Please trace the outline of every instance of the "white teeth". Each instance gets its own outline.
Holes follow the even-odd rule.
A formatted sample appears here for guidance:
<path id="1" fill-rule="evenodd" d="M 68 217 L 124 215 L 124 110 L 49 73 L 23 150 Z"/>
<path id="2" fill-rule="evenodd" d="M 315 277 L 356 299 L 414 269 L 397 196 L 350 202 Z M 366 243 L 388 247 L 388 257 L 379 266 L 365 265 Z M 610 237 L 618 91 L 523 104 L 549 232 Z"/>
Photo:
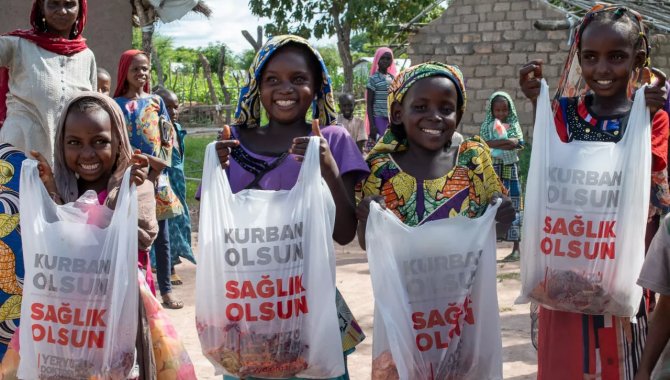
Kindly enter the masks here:
<path id="1" fill-rule="evenodd" d="M 429 129 L 421 129 L 422 132 L 432 135 L 439 135 L 443 132 L 441 130 Z"/>
<path id="2" fill-rule="evenodd" d="M 277 104 L 280 106 L 290 106 L 296 103 L 295 101 L 291 100 L 277 100 L 276 103 Z"/>
<path id="3" fill-rule="evenodd" d="M 612 80 L 600 80 L 596 82 L 599 84 L 602 85 L 608 85 L 612 83 Z"/>
<path id="4" fill-rule="evenodd" d="M 81 167 L 86 170 L 95 170 L 101 165 L 99 164 L 94 164 L 88 165 L 84 164 L 80 164 Z"/>

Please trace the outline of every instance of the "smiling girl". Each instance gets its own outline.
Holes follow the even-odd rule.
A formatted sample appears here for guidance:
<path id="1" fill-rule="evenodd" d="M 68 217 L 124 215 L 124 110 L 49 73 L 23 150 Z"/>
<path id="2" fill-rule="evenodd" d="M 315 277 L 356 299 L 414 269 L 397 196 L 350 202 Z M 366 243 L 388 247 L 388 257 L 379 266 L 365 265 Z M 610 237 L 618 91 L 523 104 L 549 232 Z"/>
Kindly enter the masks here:
<path id="1" fill-rule="evenodd" d="M 161 137 L 161 127 L 171 120 L 161 96 L 150 94 L 149 86 L 150 64 L 148 57 L 144 52 L 137 50 L 129 50 L 122 54 L 119 66 L 117 85 L 114 98 L 123 111 L 131 145 L 134 149 L 138 149 L 150 159 L 152 174 L 149 179 L 156 182 L 156 209 L 159 222 L 159 233 L 155 243 L 157 284 L 165 307 L 173 309 L 179 309 L 183 307 L 183 302 L 175 298 L 172 293 L 172 286 L 170 281 L 171 269 L 171 255 L 170 251 L 168 218 L 181 214 L 182 210 L 181 203 L 172 190 L 164 170 L 170 164 L 173 140 L 173 128 L 169 127 L 169 135 Z"/>
<path id="2" fill-rule="evenodd" d="M 289 190 L 295 186 L 310 135 L 321 135 L 320 151 L 321 173 L 332 194 L 336 207 L 335 226 L 332 236 L 335 241 L 343 245 L 353 240 L 356 230 L 356 218 L 354 206 L 354 185 L 369 172 L 356 145 L 344 128 L 335 125 L 337 115 L 335 111 L 330 78 L 320 54 L 301 37 L 286 35 L 275 37 L 268 41 L 259 52 L 250 68 L 248 81 L 241 91 L 233 127 L 224 133 L 224 141 L 217 143 L 217 152 L 222 166 L 226 168 L 232 191 L 236 193 L 244 189 Z M 355 346 L 364 338 L 364 334 L 338 291 L 336 299 L 342 342 L 331 342 L 342 346 L 345 355 L 353 351 Z M 323 128 L 313 127 L 306 119 L 310 107 L 312 111 L 310 119 L 318 119 Z M 266 110 L 269 120 L 267 125 L 261 126 L 260 105 Z M 349 379 L 346 372 L 339 379 Z"/>
<path id="3" fill-rule="evenodd" d="M 645 66 L 649 52 L 648 42 L 640 16 L 627 8 L 598 5 L 587 14 L 577 30 L 576 39 L 561 84 L 554 117 L 558 134 L 563 142 L 582 141 L 619 142 L 624 133 L 636 133 L 635 127 L 625 130 L 632 105 L 630 87 L 635 84 L 636 73 Z M 585 379 L 632 380 L 638 368 L 647 330 L 646 310 L 643 301 L 635 318 L 625 318 L 608 315 L 589 315 L 550 310 L 540 306 L 538 349 L 538 379 Z M 646 88 L 645 97 L 652 119 L 652 171 L 664 171 L 667 165 L 668 114 L 660 109 L 665 101 L 664 78 L 660 72 L 655 71 L 661 80 L 654 86 Z M 525 95 L 535 103 L 538 96 L 542 71 L 542 61 L 533 61 L 520 70 L 520 83 Z M 583 96 L 569 85 L 572 78 L 585 83 L 591 91 Z M 581 78 L 570 77 L 573 55 L 581 67 Z"/>

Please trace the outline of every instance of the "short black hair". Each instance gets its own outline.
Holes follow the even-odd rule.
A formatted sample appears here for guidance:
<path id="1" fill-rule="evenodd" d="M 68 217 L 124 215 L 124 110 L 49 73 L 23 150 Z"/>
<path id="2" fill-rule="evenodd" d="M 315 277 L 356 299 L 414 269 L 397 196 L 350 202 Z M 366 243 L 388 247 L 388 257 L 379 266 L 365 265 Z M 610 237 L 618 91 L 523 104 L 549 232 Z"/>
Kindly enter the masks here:
<path id="1" fill-rule="evenodd" d="M 353 103 L 355 100 L 353 94 L 349 93 L 342 93 L 338 98 L 338 102 L 340 103 L 348 99 L 352 101 Z"/>
<path id="2" fill-rule="evenodd" d="M 607 9 L 602 11 L 598 11 L 588 14 L 579 26 L 577 33 L 577 46 L 579 51 L 581 51 L 582 36 L 587 27 L 591 25 L 610 25 L 614 27 L 620 27 L 628 28 L 627 32 L 627 40 L 635 50 L 644 49 L 648 59 L 650 51 L 650 46 L 642 23 L 632 11 L 624 7 L 620 7 L 615 9 Z"/>
<path id="3" fill-rule="evenodd" d="M 261 76 L 263 75 L 268 63 L 281 51 L 287 49 L 293 49 L 297 50 L 305 56 L 308 60 L 308 66 L 313 77 L 316 86 L 315 91 L 316 93 L 322 89 L 324 80 L 322 67 L 318 58 L 310 48 L 306 45 L 294 42 L 289 42 L 278 48 L 263 66 L 261 70 Z"/>

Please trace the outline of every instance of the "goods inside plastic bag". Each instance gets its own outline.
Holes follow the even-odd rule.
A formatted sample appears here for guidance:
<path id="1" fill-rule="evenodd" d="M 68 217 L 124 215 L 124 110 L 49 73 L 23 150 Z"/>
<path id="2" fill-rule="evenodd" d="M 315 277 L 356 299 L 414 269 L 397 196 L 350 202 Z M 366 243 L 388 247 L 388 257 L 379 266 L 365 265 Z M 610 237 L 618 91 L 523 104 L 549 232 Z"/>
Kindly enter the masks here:
<path id="1" fill-rule="evenodd" d="M 344 369 L 341 340 L 335 305 L 335 265 L 332 238 L 335 210 L 330 191 L 321 178 L 318 153 L 319 137 L 313 137 L 310 141 L 296 186 L 290 191 L 244 190 L 234 195 L 231 191 L 226 174 L 220 167 L 214 145 L 207 146 L 202 189 L 200 224 L 200 254 L 196 282 L 196 322 L 203 353 L 214 364 L 217 374 L 229 374 L 237 377 L 286 378 L 292 377 L 329 378 L 343 375 Z"/>
<path id="2" fill-rule="evenodd" d="M 543 81 L 537 104 L 533 149 L 528 179 L 524 214 L 521 269 L 522 290 L 517 302 L 535 301 L 550 309 L 589 314 L 608 314 L 627 317 L 636 314 L 643 291 L 635 282 L 644 258 L 644 240 L 650 192 L 651 158 L 649 112 L 645 105 L 644 88 L 638 90 L 621 140 L 617 143 L 583 141 L 561 142 L 557 132 L 549 99 L 547 83 Z"/>
<path id="3" fill-rule="evenodd" d="M 496 288 L 495 259 L 495 214 L 498 206 L 491 206 L 481 218 L 471 219 L 462 216 L 429 222 L 417 227 L 406 227 L 390 210 L 382 210 L 376 203 L 372 203 L 366 231 L 366 243 L 375 300 L 372 375 L 373 380 L 399 379 L 408 380 L 464 379 L 481 380 L 502 378 L 502 346 Z"/>
<path id="4" fill-rule="evenodd" d="M 22 166 L 20 200 L 23 251 L 26 270 L 21 314 L 19 378 L 29 379 L 46 378 L 90 378 L 125 379 L 134 365 L 138 302 L 137 257 L 137 201 L 135 185 L 130 186 L 128 170 L 125 174 L 114 213 L 98 203 L 96 194 L 88 191 L 76 202 L 61 206 L 54 204 L 40 180 L 36 161 L 28 160 Z"/>

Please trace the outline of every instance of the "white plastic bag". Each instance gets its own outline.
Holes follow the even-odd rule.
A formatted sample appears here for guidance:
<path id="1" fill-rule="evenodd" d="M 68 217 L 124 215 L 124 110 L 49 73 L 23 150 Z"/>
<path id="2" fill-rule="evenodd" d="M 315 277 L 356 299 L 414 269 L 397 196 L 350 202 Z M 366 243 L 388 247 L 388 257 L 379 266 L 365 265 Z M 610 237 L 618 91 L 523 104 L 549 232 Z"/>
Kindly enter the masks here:
<path id="1" fill-rule="evenodd" d="M 548 85 L 543 81 L 537 105 L 533 147 L 527 185 L 524 214 L 521 268 L 522 288 L 518 303 L 533 300 L 550 309 L 589 314 L 609 314 L 619 316 L 633 316 L 637 310 L 642 296 L 642 289 L 635 283 L 644 259 L 644 241 L 650 191 L 651 156 L 650 115 L 645 103 L 644 88 L 637 91 L 624 135 L 618 143 L 576 141 L 564 144 L 557 134 L 549 99 Z"/>
<path id="2" fill-rule="evenodd" d="M 217 374 L 228 374 L 241 377 L 285 378 L 295 376 L 310 378 L 330 378 L 344 374 L 342 347 L 335 305 L 335 261 L 332 233 L 334 227 L 335 207 L 329 190 L 321 178 L 319 160 L 319 137 L 312 137 L 295 187 L 289 191 L 244 190 L 236 194 L 232 193 L 225 173 L 220 166 L 214 144 L 207 146 L 203 176 L 200 221 L 200 254 L 196 280 L 196 322 L 203 353 L 214 364 Z"/>
<path id="3" fill-rule="evenodd" d="M 138 302 L 137 253 L 137 199 L 135 186 L 129 185 L 130 171 L 125 172 L 115 211 L 99 204 L 96 192 L 88 191 L 74 203 L 58 206 L 51 199 L 39 177 L 36 161 L 26 160 L 22 168 L 20 188 L 21 227 L 25 272 L 25 280 L 21 314 L 19 379 L 55 378 L 80 378 L 125 379 L 134 364 Z"/>
<path id="4" fill-rule="evenodd" d="M 372 380 L 401 380 L 479 380 L 502 379 L 502 347 L 496 287 L 496 275 L 495 216 L 498 206 L 490 206 L 483 216 L 473 219 L 461 216 L 429 222 L 416 228 L 405 225 L 390 211 L 382 209 L 373 201 L 368 219 L 366 233 L 367 251 L 375 301 Z"/>

